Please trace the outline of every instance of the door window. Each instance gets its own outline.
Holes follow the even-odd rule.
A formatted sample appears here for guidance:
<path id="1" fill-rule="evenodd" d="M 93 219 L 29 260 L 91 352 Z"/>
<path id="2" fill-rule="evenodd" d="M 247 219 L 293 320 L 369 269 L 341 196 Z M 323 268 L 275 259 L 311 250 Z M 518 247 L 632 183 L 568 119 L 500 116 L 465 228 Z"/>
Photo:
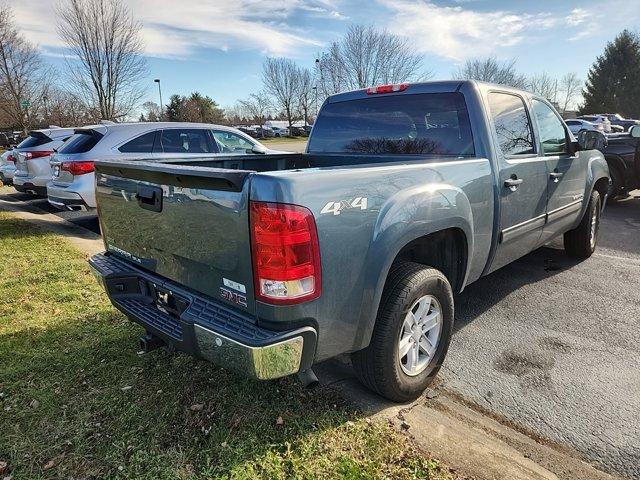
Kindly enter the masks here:
<path id="1" fill-rule="evenodd" d="M 218 146 L 218 148 L 221 153 L 234 154 L 242 154 L 251 153 L 254 144 L 249 141 L 245 138 L 237 134 L 226 131 L 218 131 L 214 130 L 213 135 Z"/>
<path id="2" fill-rule="evenodd" d="M 157 132 L 153 131 L 140 136 L 128 142 L 120 147 L 118 151 L 125 153 L 150 153 L 153 151 L 154 141 L 156 133 Z"/>
<path id="3" fill-rule="evenodd" d="M 515 95 L 495 92 L 489 94 L 488 98 L 492 117 L 499 145 L 502 152 L 505 156 L 522 155 L 535 153 L 531 123 L 527 114 L 523 100 Z"/>
<path id="4" fill-rule="evenodd" d="M 566 152 L 566 132 L 563 123 L 552 109 L 546 103 L 533 99 L 533 111 L 538 123 L 542 148 L 544 154 L 559 154 Z"/>
<path id="5" fill-rule="evenodd" d="M 194 154 L 214 153 L 215 151 L 208 134 L 208 130 L 204 129 L 167 129 L 162 131 L 161 136 L 161 144 L 163 153 L 178 153 L 183 154 L 187 153 Z"/>

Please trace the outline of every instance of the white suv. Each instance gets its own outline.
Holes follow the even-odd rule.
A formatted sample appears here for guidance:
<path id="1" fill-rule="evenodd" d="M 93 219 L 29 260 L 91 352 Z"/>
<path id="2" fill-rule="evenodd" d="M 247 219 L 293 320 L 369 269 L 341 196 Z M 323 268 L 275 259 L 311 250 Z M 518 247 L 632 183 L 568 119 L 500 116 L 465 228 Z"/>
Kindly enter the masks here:
<path id="1" fill-rule="evenodd" d="M 174 158 L 202 158 L 224 155 L 255 153 L 280 153 L 268 149 L 254 139 L 234 128 L 209 124 L 160 122 L 139 123 L 101 124 L 76 129 L 74 134 L 51 159 L 50 181 L 47 185 L 48 202 L 59 209 L 76 210 L 84 210 L 96 208 L 94 185 L 94 160 L 113 159 L 146 160 L 150 161 Z"/>
<path id="2" fill-rule="evenodd" d="M 47 192 L 46 187 L 51 178 L 51 173 L 49 162 L 52 155 L 74 132 L 74 128 L 52 128 L 33 131 L 15 148 L 11 154 L 15 163 L 15 170 L 13 176 L 13 183 L 16 190 L 22 192 L 45 196 Z"/>

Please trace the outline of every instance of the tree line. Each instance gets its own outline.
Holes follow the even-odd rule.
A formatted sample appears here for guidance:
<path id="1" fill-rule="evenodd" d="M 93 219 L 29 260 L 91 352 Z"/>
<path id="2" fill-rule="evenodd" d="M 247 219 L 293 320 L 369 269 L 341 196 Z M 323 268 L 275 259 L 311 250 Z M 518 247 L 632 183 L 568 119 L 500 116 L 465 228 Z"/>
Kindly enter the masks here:
<path id="1" fill-rule="evenodd" d="M 63 126 L 88 124 L 103 119 L 121 121 L 140 111 L 140 102 L 146 92 L 144 85 L 148 71 L 141 36 L 142 27 L 122 0 L 63 0 L 56 9 L 57 30 L 68 51 L 64 71 L 57 72 L 44 61 L 38 49 L 21 35 L 8 5 L 0 5 L 0 125 L 26 130 L 50 124 Z M 163 120 L 237 124 L 250 122 L 262 125 L 267 118 L 285 119 L 290 126 L 298 120 L 311 123 L 324 99 L 335 93 L 381 84 L 420 81 L 433 78 L 432 72 L 425 67 L 423 57 L 415 54 L 408 39 L 371 26 L 351 25 L 345 34 L 316 55 L 314 68 L 307 68 L 288 58 L 268 58 L 263 62 L 261 88 L 232 106 L 223 109 L 210 97 L 197 92 L 186 95 L 172 95 L 165 106 L 145 101 L 139 119 L 145 121 Z M 451 74 L 455 79 L 473 79 L 512 86 L 532 91 L 552 101 L 563 112 L 577 105 L 581 113 L 617 113 L 640 118 L 640 38 L 638 34 L 625 30 L 609 43 L 591 67 L 585 83 L 572 71 L 558 78 L 544 72 L 529 77 L 520 73 L 515 60 L 501 61 L 494 57 L 470 59 Z"/>

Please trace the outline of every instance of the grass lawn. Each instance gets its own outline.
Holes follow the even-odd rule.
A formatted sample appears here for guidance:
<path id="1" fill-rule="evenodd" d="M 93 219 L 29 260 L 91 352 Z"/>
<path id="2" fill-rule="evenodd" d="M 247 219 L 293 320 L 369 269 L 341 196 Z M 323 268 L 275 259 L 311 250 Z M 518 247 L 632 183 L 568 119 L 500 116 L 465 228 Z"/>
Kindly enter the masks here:
<path id="1" fill-rule="evenodd" d="M 271 138 L 267 138 L 263 139 L 257 138 L 259 142 L 267 144 L 272 143 L 306 143 L 309 137 L 273 137 Z"/>
<path id="2" fill-rule="evenodd" d="M 66 478 L 146 478 L 151 479 L 244 478 L 425 478 L 450 479 L 454 476 L 411 446 L 409 439 L 385 423 L 370 422 L 329 389 L 303 391 L 294 379 L 263 383 L 251 381 L 182 354 L 169 355 L 160 350 L 141 357 L 136 354 L 137 339 L 143 332 L 113 308 L 89 272 L 84 256 L 60 238 L 41 231 L 0 211 L 0 251 L 3 259 L 0 269 L 0 478 L 10 475 L 15 479 Z"/>

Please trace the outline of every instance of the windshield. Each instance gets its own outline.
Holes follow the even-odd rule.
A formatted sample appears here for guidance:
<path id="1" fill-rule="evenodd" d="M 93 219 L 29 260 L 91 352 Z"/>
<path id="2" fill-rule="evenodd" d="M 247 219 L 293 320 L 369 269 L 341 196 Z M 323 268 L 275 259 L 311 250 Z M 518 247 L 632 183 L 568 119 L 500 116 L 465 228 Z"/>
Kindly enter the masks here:
<path id="1" fill-rule="evenodd" d="M 98 142 L 102 138 L 102 134 L 94 131 L 85 131 L 83 132 L 77 132 L 67 140 L 59 150 L 59 153 L 64 154 L 70 154 L 85 153 L 91 150 Z"/>
<path id="2" fill-rule="evenodd" d="M 464 99 L 461 93 L 439 93 L 435 94 L 406 94 L 383 96 L 372 96 L 362 99 L 325 104 L 315 124 L 308 148 L 309 153 L 401 154 L 433 154 L 463 156 L 474 155 L 474 148 L 469 118 Z"/>

